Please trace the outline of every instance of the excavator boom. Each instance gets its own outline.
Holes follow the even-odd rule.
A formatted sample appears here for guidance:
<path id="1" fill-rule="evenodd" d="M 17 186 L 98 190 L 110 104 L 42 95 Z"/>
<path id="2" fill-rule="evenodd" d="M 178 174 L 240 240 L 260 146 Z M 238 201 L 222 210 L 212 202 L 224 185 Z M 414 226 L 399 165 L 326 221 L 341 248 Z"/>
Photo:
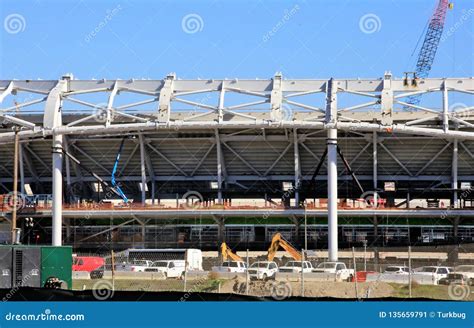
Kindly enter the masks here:
<path id="1" fill-rule="evenodd" d="M 273 260 L 279 247 L 283 248 L 283 249 L 291 255 L 296 261 L 300 261 L 302 260 L 302 256 L 300 252 L 299 252 L 284 239 L 280 233 L 277 233 L 273 236 L 271 244 L 268 250 L 268 254 L 267 256 L 269 261 Z"/>
<path id="2" fill-rule="evenodd" d="M 225 242 L 224 241 L 221 245 L 221 253 L 224 261 L 227 261 L 229 257 L 232 261 L 243 261 L 243 259 L 239 256 L 231 251 L 231 249 L 227 246 Z"/>

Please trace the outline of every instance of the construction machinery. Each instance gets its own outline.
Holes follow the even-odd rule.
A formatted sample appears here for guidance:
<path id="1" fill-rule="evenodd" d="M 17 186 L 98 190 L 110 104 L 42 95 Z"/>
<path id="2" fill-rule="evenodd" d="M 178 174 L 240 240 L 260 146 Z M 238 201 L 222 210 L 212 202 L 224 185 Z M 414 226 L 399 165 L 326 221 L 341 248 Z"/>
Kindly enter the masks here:
<path id="1" fill-rule="evenodd" d="M 223 261 L 227 261 L 229 257 L 232 261 L 238 261 L 243 262 L 243 260 L 241 257 L 234 253 L 232 251 L 227 245 L 224 241 L 221 245 L 221 252 Z"/>
<path id="2" fill-rule="evenodd" d="M 267 254 L 268 261 L 273 261 L 274 257 L 275 257 L 276 253 L 280 247 L 282 248 L 293 257 L 296 261 L 300 261 L 302 260 L 302 256 L 300 252 L 295 249 L 290 243 L 285 240 L 281 234 L 282 233 L 277 233 L 272 237 L 272 241 L 270 246 L 268 250 L 268 256 Z"/>
<path id="3" fill-rule="evenodd" d="M 428 77 L 430 71 L 433 63 L 443 31 L 447 9 L 452 9 L 454 5 L 447 0 L 439 0 L 438 4 L 429 22 L 426 34 L 418 56 L 415 72 L 414 71 L 415 82 L 417 78 L 424 78 Z M 411 107 L 410 105 L 419 105 L 422 94 L 416 94 L 408 97 L 407 102 L 409 105 L 405 105 L 404 109 Z"/>

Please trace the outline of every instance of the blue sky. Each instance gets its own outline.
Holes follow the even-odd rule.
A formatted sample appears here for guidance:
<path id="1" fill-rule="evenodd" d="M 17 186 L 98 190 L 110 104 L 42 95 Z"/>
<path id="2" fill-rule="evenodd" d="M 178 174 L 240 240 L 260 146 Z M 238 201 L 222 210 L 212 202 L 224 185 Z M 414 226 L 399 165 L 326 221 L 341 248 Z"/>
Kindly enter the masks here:
<path id="1" fill-rule="evenodd" d="M 414 68 L 417 52 L 412 56 L 413 51 L 438 0 L 384 1 L 210 1 L 94 0 L 0 0 L 1 29 L 0 34 L 0 79 L 56 79 L 68 71 L 80 79 L 99 78 L 143 78 L 160 79 L 170 72 L 176 72 L 180 78 L 269 78 L 279 70 L 287 78 L 380 77 L 385 70 L 391 70 L 395 76 L 402 76 L 403 72 Z M 449 11 L 445 30 L 454 29 L 441 43 L 431 75 L 435 77 L 456 76 L 473 76 L 474 4 L 473 0 L 457 0 L 453 10 Z M 359 26 L 364 16 L 376 23 L 363 29 Z M 7 26 L 7 17 L 19 19 L 16 25 Z M 184 17 L 189 19 L 187 28 Z"/>

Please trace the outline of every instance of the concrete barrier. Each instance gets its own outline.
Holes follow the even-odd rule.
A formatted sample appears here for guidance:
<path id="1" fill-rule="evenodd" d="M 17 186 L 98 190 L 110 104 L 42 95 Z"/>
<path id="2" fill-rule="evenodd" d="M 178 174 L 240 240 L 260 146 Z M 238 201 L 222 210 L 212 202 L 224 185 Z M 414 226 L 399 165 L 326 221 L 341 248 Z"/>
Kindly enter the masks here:
<path id="1" fill-rule="evenodd" d="M 377 273 L 367 275 L 367 282 L 381 281 L 382 282 L 402 284 L 409 284 L 409 275 L 399 274 Z M 423 275 L 419 275 L 413 274 L 412 277 L 412 281 L 418 284 L 425 285 L 433 285 L 435 284 L 434 280 L 432 276 Z"/>
<path id="2" fill-rule="evenodd" d="M 78 279 L 82 280 L 86 279 L 90 279 L 90 274 L 89 272 L 81 271 L 73 271 L 72 274 L 72 279 Z"/>
<path id="3" fill-rule="evenodd" d="M 186 279 L 189 280 L 194 280 L 207 279 L 209 275 L 209 272 L 207 271 L 188 271 L 186 275 Z"/>
<path id="4" fill-rule="evenodd" d="M 220 279 L 233 279 L 236 277 L 243 279 L 246 279 L 246 273 L 241 273 L 223 272 L 212 272 L 212 274 L 215 278 Z"/>
<path id="5" fill-rule="evenodd" d="M 304 273 L 304 280 L 309 282 L 312 281 L 338 281 L 335 274 L 327 273 L 315 273 L 311 272 L 313 273 Z M 278 281 L 289 281 L 296 282 L 301 281 L 301 273 L 282 273 L 278 272 L 275 276 L 275 280 Z"/>
<path id="6" fill-rule="evenodd" d="M 120 271 L 116 271 L 114 277 L 115 279 L 120 280 L 164 280 L 166 279 L 163 273 L 157 272 L 142 272 Z M 103 279 L 112 279 L 112 272 L 110 271 L 104 271 Z"/>

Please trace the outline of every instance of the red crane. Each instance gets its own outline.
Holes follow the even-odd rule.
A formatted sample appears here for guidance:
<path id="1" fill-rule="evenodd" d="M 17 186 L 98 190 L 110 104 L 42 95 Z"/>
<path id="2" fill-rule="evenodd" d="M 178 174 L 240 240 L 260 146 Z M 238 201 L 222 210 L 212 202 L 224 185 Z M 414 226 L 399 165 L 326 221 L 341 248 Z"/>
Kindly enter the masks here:
<path id="1" fill-rule="evenodd" d="M 447 10 L 448 8 L 452 9 L 453 5 L 447 0 L 440 0 L 429 22 L 428 28 L 421 48 L 419 53 L 415 71 L 416 77 L 421 78 L 425 78 L 429 75 L 438 47 L 443 31 Z M 420 103 L 421 98 L 421 94 L 409 96 L 407 102 L 408 104 L 417 105 Z M 409 106 L 405 106 L 406 110 Z"/>

